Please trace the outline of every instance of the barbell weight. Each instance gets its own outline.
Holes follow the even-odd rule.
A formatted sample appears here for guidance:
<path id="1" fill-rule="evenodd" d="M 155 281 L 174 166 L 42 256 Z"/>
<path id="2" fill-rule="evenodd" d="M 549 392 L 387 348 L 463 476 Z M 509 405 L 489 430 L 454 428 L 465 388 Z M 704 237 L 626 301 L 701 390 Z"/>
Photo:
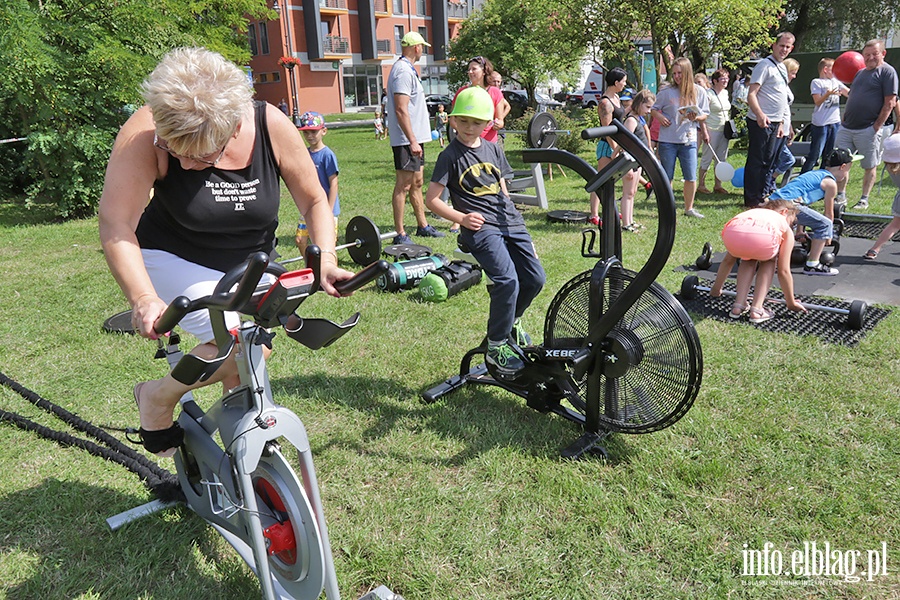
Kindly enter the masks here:
<path id="1" fill-rule="evenodd" d="M 807 303 L 799 303 L 807 309 L 846 315 L 848 327 L 855 330 L 863 329 L 868 306 L 866 302 L 859 300 L 853 300 L 850 304 L 850 310 Z M 709 292 L 711 288 L 699 285 L 699 278 L 695 275 L 688 275 L 683 279 L 680 294 L 684 299 L 694 299 L 698 292 Z M 722 294 L 731 297 L 737 296 L 734 291 L 723 289 Z M 785 304 L 785 299 L 769 298 L 768 301 L 777 303 Z"/>
<path id="2" fill-rule="evenodd" d="M 347 249 L 351 259 L 360 266 L 367 266 L 379 260 L 381 255 L 381 242 L 397 235 L 395 231 L 381 234 L 378 228 L 372 220 L 362 215 L 357 215 L 349 220 L 345 233 L 345 244 L 336 246 L 335 251 Z M 297 257 L 279 262 L 285 264 L 302 260 L 304 257 Z"/>
<path id="3" fill-rule="evenodd" d="M 538 112 L 530 120 L 526 130 L 520 130 L 506 129 L 505 133 L 524 134 L 526 143 L 529 148 L 546 149 L 553 148 L 557 139 L 557 134 L 570 134 L 572 131 L 558 129 L 558 125 L 553 115 L 547 112 Z"/>

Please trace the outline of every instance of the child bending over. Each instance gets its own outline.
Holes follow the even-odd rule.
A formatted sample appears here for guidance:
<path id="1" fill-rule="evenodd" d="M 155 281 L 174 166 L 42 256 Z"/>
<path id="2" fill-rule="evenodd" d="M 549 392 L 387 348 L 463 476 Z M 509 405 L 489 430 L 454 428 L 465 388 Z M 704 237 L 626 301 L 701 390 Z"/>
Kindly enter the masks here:
<path id="1" fill-rule="evenodd" d="M 520 319 L 542 288 L 546 278 L 523 218 L 510 198 L 504 177 L 511 177 L 512 171 L 502 151 L 493 143 L 482 139 L 480 135 L 494 114 L 494 104 L 489 94 L 482 88 L 473 86 L 460 91 L 449 117 L 451 126 L 457 131 L 457 136 L 438 156 L 426 197 L 426 204 L 429 210 L 450 221 L 461 224 L 460 241 L 478 261 L 492 282 L 487 334 L 486 362 L 503 378 L 514 378 L 524 367 L 519 346 L 530 344 L 530 338 L 522 329 Z M 448 188 L 452 207 L 440 199 L 444 188 Z"/>
<path id="2" fill-rule="evenodd" d="M 737 258 L 741 259 L 737 276 L 735 300 L 729 316 L 736 320 L 749 311 L 751 323 L 761 323 L 773 318 L 774 314 L 762 306 L 771 286 L 777 265 L 779 279 L 787 306 L 791 311 L 808 312 L 794 297 L 790 258 L 794 245 L 792 225 L 798 213 L 798 206 L 787 200 L 768 200 L 760 207 L 747 210 L 735 216 L 724 226 L 721 236 L 727 250 L 726 256 L 718 268 L 716 279 L 710 291 L 710 296 L 717 297 L 721 295 L 723 285 Z M 752 303 L 748 308 L 748 296 L 755 273 L 756 281 Z"/>

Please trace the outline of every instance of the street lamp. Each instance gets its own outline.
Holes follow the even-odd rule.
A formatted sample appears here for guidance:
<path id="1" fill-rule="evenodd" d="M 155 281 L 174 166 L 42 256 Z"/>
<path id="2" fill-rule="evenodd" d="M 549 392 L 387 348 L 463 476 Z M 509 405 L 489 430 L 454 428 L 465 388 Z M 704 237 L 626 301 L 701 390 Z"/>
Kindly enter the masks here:
<path id="1" fill-rule="evenodd" d="M 277 0 L 273 1 L 273 9 L 279 16 L 279 20 L 285 33 L 284 39 L 285 43 L 285 56 L 289 57 L 293 57 L 293 47 L 291 39 L 291 28 L 289 0 L 285 0 L 284 18 L 282 21 L 282 9 Z M 292 119 L 295 125 L 300 127 L 300 119 L 297 95 L 297 84 L 294 70 L 295 64 L 288 64 L 284 65 L 288 70 L 288 80 L 292 104 Z"/>

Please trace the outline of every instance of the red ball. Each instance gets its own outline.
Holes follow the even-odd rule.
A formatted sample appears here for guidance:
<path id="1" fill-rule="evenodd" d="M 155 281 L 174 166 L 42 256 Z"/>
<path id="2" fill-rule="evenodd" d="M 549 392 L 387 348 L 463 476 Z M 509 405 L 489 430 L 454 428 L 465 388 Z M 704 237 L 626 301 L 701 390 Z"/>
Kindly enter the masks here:
<path id="1" fill-rule="evenodd" d="M 854 78 L 859 71 L 865 68 L 865 61 L 862 55 L 855 51 L 846 51 L 836 58 L 832 68 L 833 74 L 838 80 L 847 85 L 851 84 Z"/>

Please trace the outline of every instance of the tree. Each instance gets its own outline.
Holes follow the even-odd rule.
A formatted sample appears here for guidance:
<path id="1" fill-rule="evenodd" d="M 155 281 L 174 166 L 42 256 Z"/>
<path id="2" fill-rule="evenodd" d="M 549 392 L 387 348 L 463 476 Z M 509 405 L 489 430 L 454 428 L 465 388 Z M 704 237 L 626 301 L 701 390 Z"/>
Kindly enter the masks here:
<path id="1" fill-rule="evenodd" d="M 612 59 L 632 67 L 637 73 L 636 56 L 633 40 L 650 38 L 657 65 L 663 65 L 668 73 L 675 57 L 687 56 L 697 70 L 703 68 L 714 54 L 719 55 L 726 65 L 735 65 L 748 56 L 750 52 L 771 44 L 771 35 L 781 13 L 781 0 L 637 0 L 623 4 L 612 0 L 583 0 L 592 38 L 591 47 L 607 61 Z"/>
<path id="2" fill-rule="evenodd" d="M 459 84 L 465 81 L 464 62 L 473 56 L 484 56 L 490 59 L 494 66 L 505 78 L 516 82 L 527 91 L 531 104 L 535 104 L 535 90 L 537 85 L 548 80 L 551 74 L 561 80 L 577 80 L 578 65 L 586 50 L 586 41 L 581 32 L 570 26 L 566 5 L 560 0 L 489 0 L 462 24 L 459 34 L 451 43 L 448 50 L 452 60 L 456 61 L 448 77 L 451 83 Z"/>
<path id="3" fill-rule="evenodd" d="M 137 86 L 166 51 L 179 45 L 206 45 L 237 61 L 249 60 L 246 38 L 239 33 L 247 28 L 245 14 L 268 15 L 264 0 L 232 0 L 227 4 L 212 0 L 197 0 L 188 4 L 177 0 L 5 0 L 0 7 L 0 138 L 28 137 L 24 150 L 20 144 L 0 146 L 0 197 L 25 195 L 27 202 L 52 203 L 61 219 L 93 215 L 101 190 L 105 166 L 116 132 L 135 105 L 141 104 Z"/>
<path id="4" fill-rule="evenodd" d="M 781 24 L 783 29 L 790 31 L 797 37 L 796 46 L 799 51 L 825 51 L 842 49 L 846 47 L 861 48 L 867 40 L 874 38 L 885 39 L 900 14 L 900 5 L 882 0 L 843 0 L 838 3 L 821 2 L 809 0 L 787 0 Z"/>

